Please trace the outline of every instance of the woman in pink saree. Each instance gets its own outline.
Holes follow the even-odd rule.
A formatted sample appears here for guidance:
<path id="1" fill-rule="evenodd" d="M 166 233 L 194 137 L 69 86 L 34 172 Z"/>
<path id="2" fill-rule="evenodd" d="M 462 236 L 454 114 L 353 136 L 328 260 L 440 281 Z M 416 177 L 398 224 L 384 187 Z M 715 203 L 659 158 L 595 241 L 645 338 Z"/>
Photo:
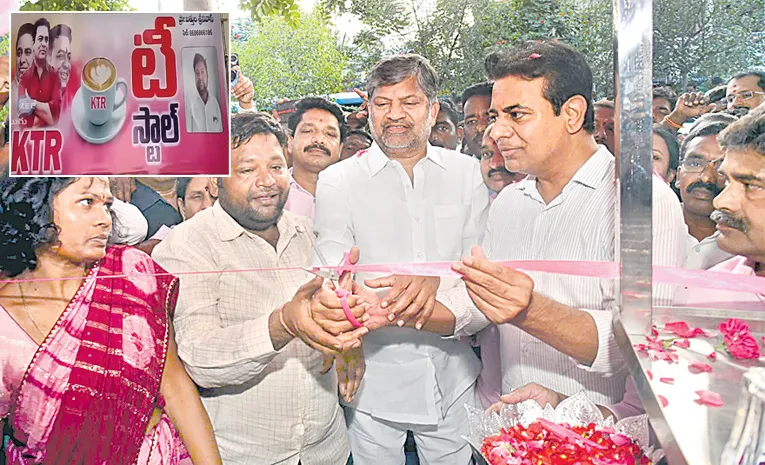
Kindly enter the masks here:
<path id="1" fill-rule="evenodd" d="M 113 223 L 110 209 L 112 198 L 107 180 L 96 178 L 14 178 L 0 182 L 0 422 L 8 439 L 4 453 L 7 464 L 145 465 L 221 464 L 211 425 L 194 385 L 177 357 L 169 316 L 174 309 L 177 279 L 169 275 L 147 255 L 134 248 L 108 245 Z"/>

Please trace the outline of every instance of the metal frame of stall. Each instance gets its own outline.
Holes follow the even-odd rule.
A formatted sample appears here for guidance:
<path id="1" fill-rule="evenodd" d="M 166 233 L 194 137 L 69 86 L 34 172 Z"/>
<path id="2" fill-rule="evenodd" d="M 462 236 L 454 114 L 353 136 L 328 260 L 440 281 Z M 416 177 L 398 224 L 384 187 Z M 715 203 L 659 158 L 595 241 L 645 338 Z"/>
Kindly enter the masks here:
<path id="1" fill-rule="evenodd" d="M 652 149 L 652 63 L 653 35 L 652 0 L 614 0 L 614 62 L 617 94 L 615 120 L 619 174 L 618 181 L 620 226 L 617 230 L 617 260 L 621 262 L 620 297 L 620 311 L 614 314 L 614 333 L 657 437 L 670 465 L 719 465 L 722 461 L 723 451 L 733 429 L 737 414 L 744 394 L 744 373 L 757 363 L 732 363 L 721 360 L 711 362 L 702 354 L 684 350 L 683 357 L 693 361 L 713 363 L 714 371 L 702 375 L 694 374 L 675 365 L 672 374 L 675 380 L 673 388 L 661 391 L 652 386 L 646 371 L 668 370 L 665 362 L 655 362 L 637 355 L 632 345 L 645 342 L 645 336 L 650 333 L 652 322 L 663 323 L 673 320 L 683 320 L 696 327 L 713 330 L 728 317 L 746 319 L 754 333 L 765 333 L 765 316 L 752 312 L 704 309 L 652 307 Z M 694 391 L 706 389 L 720 393 L 725 405 L 720 408 L 680 408 L 694 397 Z M 668 408 L 662 408 L 657 397 L 660 391 L 669 402 Z"/>

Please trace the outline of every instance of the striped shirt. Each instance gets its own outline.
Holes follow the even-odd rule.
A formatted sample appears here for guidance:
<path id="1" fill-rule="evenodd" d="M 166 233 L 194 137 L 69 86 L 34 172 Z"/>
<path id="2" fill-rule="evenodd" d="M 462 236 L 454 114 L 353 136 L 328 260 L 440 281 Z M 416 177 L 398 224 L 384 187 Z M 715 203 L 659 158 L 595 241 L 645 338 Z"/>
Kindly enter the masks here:
<path id="1" fill-rule="evenodd" d="M 578 171 L 555 199 L 546 204 L 537 190 L 535 179 L 529 178 L 505 188 L 492 205 L 482 246 L 488 258 L 495 260 L 575 260 L 614 261 L 616 210 L 615 160 L 605 147 L 601 147 Z M 502 355 L 502 391 L 506 393 L 530 382 L 535 382 L 570 396 L 584 389 L 592 401 L 603 405 L 620 401 L 625 391 L 626 368 L 612 333 L 612 313 L 616 308 L 615 284 L 610 280 L 541 273 L 530 273 L 535 282 L 535 291 L 563 304 L 588 312 L 597 324 L 599 344 L 597 354 L 592 366 L 581 365 L 566 355 L 510 324 L 499 325 Z M 489 324 L 486 318 L 478 311 L 462 285 L 438 294 L 438 300 L 453 311 L 456 317 L 455 334 L 459 336 L 473 334 Z"/>
<path id="2" fill-rule="evenodd" d="M 153 250 L 153 258 L 170 272 L 288 268 L 292 269 L 251 272 L 186 274 L 180 280 L 179 296 L 174 321 L 179 355 L 191 377 L 202 389 L 202 400 L 210 417 L 223 461 L 227 465 L 273 464 L 296 465 L 301 461 L 306 465 L 345 464 L 349 453 L 344 417 L 337 399 L 337 380 L 335 370 L 321 374 L 323 356 L 296 338 L 278 351 L 273 347 L 268 324 L 270 314 L 291 298 L 300 286 L 311 279 L 311 275 L 293 268 L 307 265 L 310 260 L 312 230 L 308 219 L 284 212 L 278 222 L 279 238 L 275 248 L 260 237 L 246 230 L 216 202 L 213 207 L 205 210 L 179 225 Z"/>

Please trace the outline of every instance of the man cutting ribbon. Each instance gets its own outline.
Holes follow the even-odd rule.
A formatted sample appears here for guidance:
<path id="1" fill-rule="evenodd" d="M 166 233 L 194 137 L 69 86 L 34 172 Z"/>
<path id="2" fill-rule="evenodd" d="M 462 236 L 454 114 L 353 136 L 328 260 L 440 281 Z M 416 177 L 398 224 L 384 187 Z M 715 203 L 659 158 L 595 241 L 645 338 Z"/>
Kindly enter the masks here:
<path id="1" fill-rule="evenodd" d="M 174 318 L 179 354 L 193 380 L 202 388 L 202 400 L 211 416 L 224 464 L 345 464 L 349 453 L 344 417 L 337 401 L 337 376 L 322 369 L 323 354 L 335 355 L 358 346 L 368 328 L 353 329 L 335 292 L 322 286 L 322 278 L 313 278 L 300 268 L 308 264 L 312 253 L 313 232 L 308 219 L 283 211 L 290 187 L 285 155 L 288 137 L 279 124 L 264 113 L 243 113 L 232 116 L 231 177 L 218 178 L 218 202 L 173 229 L 153 251 L 154 258 L 172 272 L 266 268 L 272 271 L 256 273 L 188 274 L 181 280 L 178 305 Z M 350 315 L 364 322 L 364 309 L 358 296 L 345 296 Z"/>

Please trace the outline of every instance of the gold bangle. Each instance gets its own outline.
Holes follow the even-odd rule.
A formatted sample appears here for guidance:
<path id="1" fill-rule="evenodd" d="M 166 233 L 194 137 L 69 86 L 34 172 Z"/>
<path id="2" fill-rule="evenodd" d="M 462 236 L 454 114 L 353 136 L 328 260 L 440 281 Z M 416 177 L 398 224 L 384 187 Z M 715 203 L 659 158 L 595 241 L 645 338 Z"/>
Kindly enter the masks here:
<path id="1" fill-rule="evenodd" d="M 673 121 L 667 116 L 666 116 L 663 121 L 665 123 L 673 128 L 677 129 L 681 129 L 683 125 L 679 125 Z"/>
<path id="2" fill-rule="evenodd" d="M 280 323 L 284 329 L 291 337 L 295 338 L 297 337 L 288 327 L 285 322 L 283 314 L 283 311 L 287 303 L 285 303 L 278 309 Z"/>

